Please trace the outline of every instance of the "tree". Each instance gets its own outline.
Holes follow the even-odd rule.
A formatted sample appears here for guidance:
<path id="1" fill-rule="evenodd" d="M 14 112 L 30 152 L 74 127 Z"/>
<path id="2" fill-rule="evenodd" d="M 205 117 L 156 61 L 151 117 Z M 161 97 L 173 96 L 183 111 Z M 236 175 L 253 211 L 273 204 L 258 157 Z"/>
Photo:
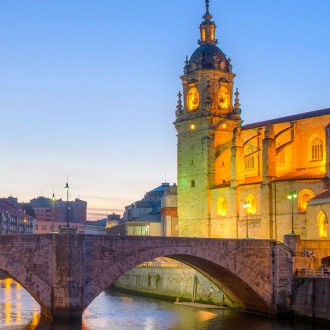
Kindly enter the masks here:
<path id="1" fill-rule="evenodd" d="M 23 204 L 22 209 L 24 212 L 34 218 L 36 218 L 36 216 L 35 211 L 31 205 L 27 204 Z"/>

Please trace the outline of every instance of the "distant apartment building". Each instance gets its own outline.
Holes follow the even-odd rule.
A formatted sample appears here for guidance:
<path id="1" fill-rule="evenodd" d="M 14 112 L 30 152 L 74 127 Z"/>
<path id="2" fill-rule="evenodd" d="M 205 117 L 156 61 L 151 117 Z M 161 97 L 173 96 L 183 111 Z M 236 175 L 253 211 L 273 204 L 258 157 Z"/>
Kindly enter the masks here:
<path id="1" fill-rule="evenodd" d="M 73 201 L 64 201 L 60 199 L 53 200 L 44 196 L 40 196 L 31 200 L 30 199 L 30 204 L 35 211 L 36 217 L 37 222 L 41 221 L 64 222 L 74 222 L 85 223 L 87 219 L 87 202 L 81 200 L 77 198 Z"/>
<path id="2" fill-rule="evenodd" d="M 58 233 L 62 232 L 61 231 L 61 228 L 66 227 L 66 222 L 50 221 L 48 221 L 40 220 L 36 222 L 36 234 Z M 84 223 L 76 222 L 75 223 L 71 222 L 69 224 L 70 227 L 74 228 L 76 233 L 79 234 L 84 234 L 85 232 L 85 225 Z"/>
<path id="3" fill-rule="evenodd" d="M 5 199 L 1 199 L 0 204 L 0 234 L 36 234 L 36 220 L 14 205 Z"/>

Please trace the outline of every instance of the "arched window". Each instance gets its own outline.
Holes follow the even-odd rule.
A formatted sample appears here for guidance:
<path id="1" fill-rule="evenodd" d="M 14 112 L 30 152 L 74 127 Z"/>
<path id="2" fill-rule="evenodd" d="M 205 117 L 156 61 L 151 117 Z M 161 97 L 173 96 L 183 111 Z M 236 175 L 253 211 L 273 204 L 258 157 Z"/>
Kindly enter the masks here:
<path id="1" fill-rule="evenodd" d="M 199 102 L 199 93 L 196 87 L 192 87 L 189 91 L 187 97 L 187 106 L 188 110 L 194 110 L 198 108 Z"/>
<path id="2" fill-rule="evenodd" d="M 306 212 L 307 207 L 307 203 L 310 199 L 314 197 L 314 193 L 310 190 L 308 189 L 304 189 L 299 193 L 298 198 L 298 202 L 299 212 Z"/>
<path id="3" fill-rule="evenodd" d="M 322 140 L 319 135 L 315 134 L 310 138 L 309 143 L 309 160 L 311 161 L 318 160 L 322 160 L 323 158 L 323 144 Z"/>
<path id="4" fill-rule="evenodd" d="M 256 198 L 253 194 L 249 194 L 246 199 L 246 201 L 245 203 L 249 206 L 246 209 L 246 210 L 248 213 L 249 214 L 256 214 L 257 209 L 256 204 Z"/>
<path id="5" fill-rule="evenodd" d="M 228 107 L 228 102 L 229 100 L 228 93 L 229 95 L 228 90 L 225 86 L 221 86 L 218 92 L 218 100 L 219 108 L 222 109 L 227 109 Z"/>
<path id="6" fill-rule="evenodd" d="M 254 150 L 252 145 L 248 145 L 245 152 L 245 170 L 254 169 L 255 166 L 254 161 L 254 156 L 253 154 Z"/>
<path id="7" fill-rule="evenodd" d="M 317 218 L 317 224 L 319 228 L 319 235 L 320 239 L 326 239 L 327 237 L 327 223 L 328 223 L 326 215 L 323 211 L 320 211 Z"/>
<path id="8" fill-rule="evenodd" d="M 277 165 L 281 165 L 285 163 L 284 152 L 284 148 L 281 148 L 281 144 L 279 142 L 276 147 L 276 163 Z"/>
<path id="9" fill-rule="evenodd" d="M 227 201 L 224 199 L 226 198 L 220 197 L 217 202 L 217 215 L 220 216 L 225 216 L 227 213 Z"/>

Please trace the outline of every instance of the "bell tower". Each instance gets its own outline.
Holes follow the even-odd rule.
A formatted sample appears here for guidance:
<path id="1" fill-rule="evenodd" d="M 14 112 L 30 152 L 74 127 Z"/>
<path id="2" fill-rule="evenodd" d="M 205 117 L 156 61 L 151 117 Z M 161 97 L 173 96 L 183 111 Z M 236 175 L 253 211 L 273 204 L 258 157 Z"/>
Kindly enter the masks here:
<path id="1" fill-rule="evenodd" d="M 216 26 L 209 11 L 209 0 L 205 0 L 206 11 L 203 17 L 203 21 L 200 25 L 200 39 L 198 43 L 199 47 L 194 51 L 190 58 L 186 57 L 184 73 L 181 77 L 183 92 L 179 92 L 176 114 L 175 127 L 177 131 L 178 142 L 177 147 L 178 179 L 178 203 L 179 235 L 193 237 L 211 237 L 211 188 L 230 182 L 230 161 L 231 155 L 230 150 L 227 146 L 231 143 L 234 129 L 241 125 L 240 110 L 237 90 L 234 107 L 233 103 L 233 86 L 235 74 L 232 73 L 232 66 L 229 58 L 216 46 L 218 42 L 215 36 Z"/>

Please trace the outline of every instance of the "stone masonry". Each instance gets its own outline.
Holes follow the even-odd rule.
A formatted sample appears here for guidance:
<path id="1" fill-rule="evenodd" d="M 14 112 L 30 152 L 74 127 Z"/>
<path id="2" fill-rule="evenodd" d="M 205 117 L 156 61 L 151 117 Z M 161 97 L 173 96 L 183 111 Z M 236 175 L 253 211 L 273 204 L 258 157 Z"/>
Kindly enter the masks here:
<path id="1" fill-rule="evenodd" d="M 166 256 L 192 266 L 213 281 L 233 302 L 233 308 L 264 314 L 274 314 L 287 308 L 284 298 L 291 294 L 291 253 L 273 240 L 250 240 L 164 237 L 119 237 L 88 235 L 58 234 L 46 234 L 44 235 L 0 235 L 0 269 L 18 281 L 36 300 L 40 305 L 43 313 L 54 320 L 81 319 L 82 313 L 97 296 L 123 274 L 140 264 L 158 257 Z"/>

